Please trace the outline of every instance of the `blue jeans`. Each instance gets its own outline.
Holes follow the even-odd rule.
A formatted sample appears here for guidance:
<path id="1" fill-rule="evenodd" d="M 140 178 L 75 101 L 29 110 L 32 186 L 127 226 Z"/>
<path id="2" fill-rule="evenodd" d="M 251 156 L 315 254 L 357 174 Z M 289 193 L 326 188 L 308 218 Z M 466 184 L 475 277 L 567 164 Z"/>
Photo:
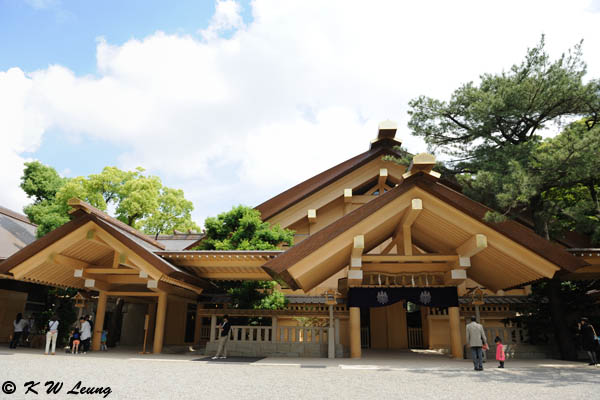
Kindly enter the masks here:
<path id="1" fill-rule="evenodd" d="M 482 370 L 483 368 L 483 356 L 482 347 L 471 347 L 472 357 L 474 368 L 478 370 Z"/>

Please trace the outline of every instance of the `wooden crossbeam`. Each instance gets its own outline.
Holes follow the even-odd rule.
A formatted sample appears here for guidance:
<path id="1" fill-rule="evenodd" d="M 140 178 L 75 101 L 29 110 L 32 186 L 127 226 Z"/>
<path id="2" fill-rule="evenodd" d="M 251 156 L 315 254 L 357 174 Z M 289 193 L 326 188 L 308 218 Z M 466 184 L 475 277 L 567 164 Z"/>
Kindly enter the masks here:
<path id="1" fill-rule="evenodd" d="M 315 223 L 317 218 L 317 213 L 316 209 L 310 209 L 307 211 L 307 215 L 309 223 Z"/>
<path id="2" fill-rule="evenodd" d="M 85 273 L 92 274 L 106 274 L 129 275 L 138 275 L 139 271 L 135 269 L 127 268 L 119 268 L 115 269 L 111 267 L 112 268 L 101 268 L 103 267 L 93 268 L 89 267 L 85 269 Z"/>
<path id="3" fill-rule="evenodd" d="M 86 268 L 89 264 L 88 262 L 71 257 L 53 253 L 49 257 L 49 261 L 53 263 L 62 265 L 73 268 Z"/>
<path id="4" fill-rule="evenodd" d="M 364 235 L 356 235 L 353 240 L 353 244 L 351 258 L 359 258 L 362 256 L 364 249 L 365 245 L 364 244 Z"/>
<path id="5" fill-rule="evenodd" d="M 384 193 L 384 189 L 388 176 L 388 172 L 387 168 L 380 168 L 378 179 L 378 183 L 379 193 L 380 195 Z"/>
<path id="6" fill-rule="evenodd" d="M 487 248 L 487 237 L 482 234 L 476 234 L 469 239 L 464 243 L 456 249 L 457 254 L 462 257 L 472 257 L 486 248 Z"/>
<path id="7" fill-rule="evenodd" d="M 106 276 L 102 279 L 111 284 L 146 284 L 148 279 L 142 278 L 138 276 L 130 275 L 113 275 L 109 276 Z"/>
<path id="8" fill-rule="evenodd" d="M 453 269 L 445 273 L 444 278 L 444 283 L 450 285 L 457 285 L 461 283 L 465 280 L 467 279 L 467 275 L 466 270 L 462 269 Z"/>
<path id="9" fill-rule="evenodd" d="M 347 203 L 351 203 L 353 195 L 352 190 L 351 188 L 348 188 L 344 189 L 344 202 Z"/>
<path id="10" fill-rule="evenodd" d="M 448 263 L 410 263 L 406 264 L 396 263 L 364 263 L 361 269 L 365 272 L 370 272 L 377 273 L 375 272 L 388 273 L 417 273 L 426 272 L 431 273 L 435 272 L 444 273 L 452 269 Z"/>
<path id="11" fill-rule="evenodd" d="M 405 255 L 412 255 L 412 243 L 411 226 L 423 209 L 422 200 L 417 198 L 411 200 L 411 205 L 404 213 L 399 222 L 395 230 L 392 241 L 399 245 L 400 243 L 400 237 L 402 237 L 402 242 Z"/>
<path id="12" fill-rule="evenodd" d="M 363 263 L 371 262 L 386 263 L 406 263 L 433 262 L 438 262 L 442 263 L 449 262 L 457 262 L 460 256 L 456 255 L 425 254 L 420 254 L 418 255 L 366 255 L 362 256 Z"/>

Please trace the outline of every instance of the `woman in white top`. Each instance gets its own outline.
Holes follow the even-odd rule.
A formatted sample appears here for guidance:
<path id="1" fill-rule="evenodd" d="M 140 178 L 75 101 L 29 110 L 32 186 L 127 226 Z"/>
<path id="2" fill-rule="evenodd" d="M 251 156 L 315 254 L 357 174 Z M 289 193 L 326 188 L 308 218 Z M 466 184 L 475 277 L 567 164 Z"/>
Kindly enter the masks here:
<path id="1" fill-rule="evenodd" d="M 22 334 L 27 324 L 26 320 L 22 318 L 22 313 L 18 313 L 15 320 L 13 321 L 14 331 L 13 337 L 10 343 L 9 348 L 15 349 L 17 346 L 20 340 Z"/>
<path id="2" fill-rule="evenodd" d="M 91 326 L 88 320 L 87 319 L 82 317 L 80 320 L 81 325 L 80 332 L 80 336 L 83 354 L 85 354 L 88 350 L 89 352 L 90 343 L 91 335 L 92 337 L 91 330 Z"/>
<path id="3" fill-rule="evenodd" d="M 58 328 L 59 324 L 58 318 L 55 314 L 48 323 L 48 331 L 46 334 L 46 339 L 45 354 L 48 355 L 49 351 L 50 344 L 52 343 L 52 350 L 50 354 L 55 355 L 56 344 L 58 332 Z"/>

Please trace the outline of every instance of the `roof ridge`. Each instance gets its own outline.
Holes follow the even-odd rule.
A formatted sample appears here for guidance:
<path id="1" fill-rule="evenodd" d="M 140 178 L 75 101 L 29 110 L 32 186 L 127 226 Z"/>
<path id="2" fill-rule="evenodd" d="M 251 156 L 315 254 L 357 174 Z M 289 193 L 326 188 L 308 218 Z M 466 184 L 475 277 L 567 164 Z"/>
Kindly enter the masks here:
<path id="1" fill-rule="evenodd" d="M 261 212 L 262 219 L 265 220 L 283 211 L 291 206 L 313 194 L 338 179 L 342 176 L 357 169 L 380 155 L 399 155 L 398 152 L 391 147 L 385 146 L 375 146 L 360 154 L 338 164 L 286 190 L 258 205 L 254 208 Z"/>
<path id="2" fill-rule="evenodd" d="M 164 250 L 167 246 L 151 238 L 134 228 L 113 217 L 82 200 L 77 198 L 70 198 L 67 204 L 75 210 L 81 210 L 89 214 L 92 214 L 102 219 L 111 224 L 115 225 L 120 228 L 153 245 L 154 246 Z"/>
<path id="3" fill-rule="evenodd" d="M 26 215 L 18 213 L 2 206 L 0 206 L 0 214 L 3 214 L 7 216 L 18 220 L 22 222 L 27 223 L 34 226 L 38 226 L 36 224 L 32 223 Z"/>

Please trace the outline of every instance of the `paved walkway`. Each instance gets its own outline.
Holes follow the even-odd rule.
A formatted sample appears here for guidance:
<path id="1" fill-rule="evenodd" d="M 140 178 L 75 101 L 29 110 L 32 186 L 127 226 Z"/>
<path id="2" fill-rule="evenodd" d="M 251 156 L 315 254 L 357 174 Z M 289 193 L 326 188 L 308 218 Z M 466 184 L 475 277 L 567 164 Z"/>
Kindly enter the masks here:
<path id="1" fill-rule="evenodd" d="M 452 360 L 446 356 L 430 352 L 386 352 L 366 351 L 364 359 L 282 358 L 269 357 L 251 363 L 238 359 L 223 361 L 191 361 L 205 358 L 201 355 L 140 354 L 130 351 L 95 352 L 84 355 L 75 355 L 60 353 L 55 356 L 44 356 L 40 350 L 22 349 L 15 351 L 0 347 L 0 386 L 9 381 L 14 382 L 16 392 L 9 396 L 0 392 L 0 399 L 53 398 L 73 399 L 73 395 L 66 394 L 81 380 L 81 385 L 110 391 L 106 398 L 121 399 L 197 399 L 201 398 L 240 399 L 288 398 L 293 399 L 345 398 L 352 399 L 421 399 L 425 398 L 476 399 L 509 399 L 514 398 L 541 399 L 555 398 L 562 399 L 600 398 L 600 368 L 589 367 L 584 363 L 575 363 L 552 360 L 508 360 L 506 369 L 500 370 L 493 361 L 488 362 L 484 372 L 474 372 L 469 360 Z M 63 381 L 64 387 L 58 395 L 46 395 L 44 383 L 50 381 Z M 25 395 L 24 383 L 28 381 L 39 382 L 39 396 Z M 104 393 L 89 395 L 83 398 L 103 398 Z"/>

